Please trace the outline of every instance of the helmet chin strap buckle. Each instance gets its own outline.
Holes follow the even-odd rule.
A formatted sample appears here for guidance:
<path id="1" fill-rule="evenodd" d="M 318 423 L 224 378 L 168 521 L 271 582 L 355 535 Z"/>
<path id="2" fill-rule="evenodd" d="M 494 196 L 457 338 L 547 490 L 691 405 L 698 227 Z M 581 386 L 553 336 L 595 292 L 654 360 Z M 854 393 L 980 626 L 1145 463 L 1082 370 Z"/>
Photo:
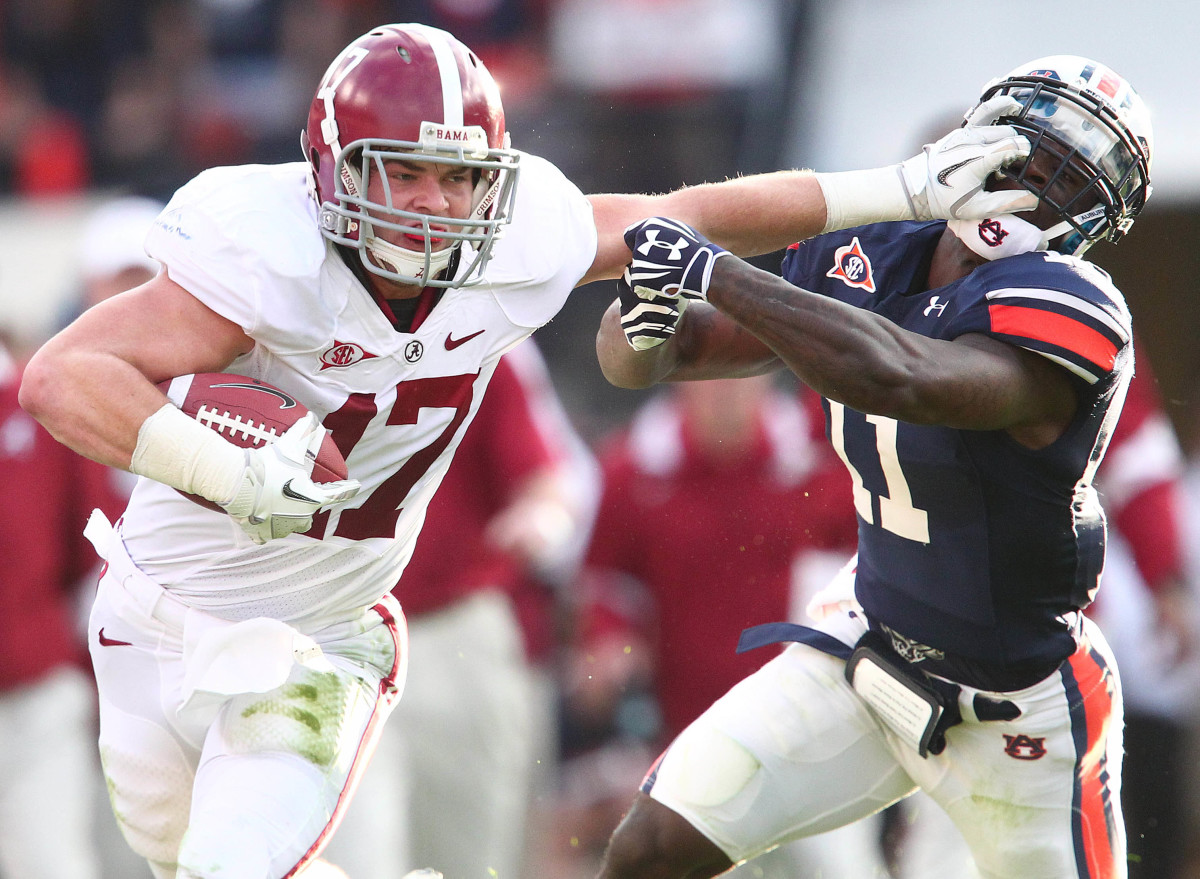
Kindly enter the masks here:
<path id="1" fill-rule="evenodd" d="M 350 218 L 333 210 L 322 207 L 319 212 L 319 222 L 322 229 L 340 236 L 356 231 L 358 224 Z"/>

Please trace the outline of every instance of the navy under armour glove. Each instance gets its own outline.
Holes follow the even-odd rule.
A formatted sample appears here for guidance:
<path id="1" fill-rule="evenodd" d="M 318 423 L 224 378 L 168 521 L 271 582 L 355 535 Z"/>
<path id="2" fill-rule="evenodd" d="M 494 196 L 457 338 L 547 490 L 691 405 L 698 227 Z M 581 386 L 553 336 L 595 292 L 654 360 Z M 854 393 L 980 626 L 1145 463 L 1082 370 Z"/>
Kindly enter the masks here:
<path id="1" fill-rule="evenodd" d="M 620 308 L 620 322 L 629 346 L 637 350 L 647 350 L 662 344 L 674 333 L 687 300 L 648 292 L 648 299 L 635 294 L 629 282 L 628 267 L 618 282 L 618 292 Z"/>
<path id="2" fill-rule="evenodd" d="M 657 216 L 629 226 L 624 233 L 624 238 L 633 255 L 626 272 L 626 282 L 638 298 L 649 301 L 662 296 L 681 299 L 706 300 L 712 269 L 717 259 L 728 254 L 726 250 L 710 242 L 686 224 Z"/>

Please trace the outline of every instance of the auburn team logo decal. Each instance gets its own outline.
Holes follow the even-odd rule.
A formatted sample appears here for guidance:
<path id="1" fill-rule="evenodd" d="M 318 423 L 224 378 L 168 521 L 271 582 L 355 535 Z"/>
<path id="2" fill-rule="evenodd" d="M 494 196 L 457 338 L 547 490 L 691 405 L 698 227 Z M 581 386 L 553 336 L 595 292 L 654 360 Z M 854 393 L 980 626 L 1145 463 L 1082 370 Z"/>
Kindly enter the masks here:
<path id="1" fill-rule="evenodd" d="M 872 265 L 863 251 L 857 235 L 850 244 L 838 248 L 834 254 L 835 264 L 827 273 L 826 277 L 840 279 L 849 286 L 863 289 L 867 292 L 874 293 L 876 289 L 874 283 Z"/>
<path id="2" fill-rule="evenodd" d="M 1045 756 L 1047 752 L 1044 745 L 1045 737 L 1033 738 L 1024 734 L 1013 735 L 1003 734 L 1006 741 L 1005 752 L 1012 758 L 1022 760 L 1038 760 Z"/>
<path id="3" fill-rule="evenodd" d="M 377 355 L 367 352 L 359 345 L 352 343 L 346 343 L 334 340 L 333 345 L 322 353 L 320 358 L 322 371 L 328 368 L 351 366 L 363 360 L 375 358 Z"/>
<path id="4" fill-rule="evenodd" d="M 988 246 L 993 248 L 999 246 L 1009 234 L 1009 233 L 998 220 L 991 219 L 983 219 L 978 226 L 978 233 L 981 240 Z"/>

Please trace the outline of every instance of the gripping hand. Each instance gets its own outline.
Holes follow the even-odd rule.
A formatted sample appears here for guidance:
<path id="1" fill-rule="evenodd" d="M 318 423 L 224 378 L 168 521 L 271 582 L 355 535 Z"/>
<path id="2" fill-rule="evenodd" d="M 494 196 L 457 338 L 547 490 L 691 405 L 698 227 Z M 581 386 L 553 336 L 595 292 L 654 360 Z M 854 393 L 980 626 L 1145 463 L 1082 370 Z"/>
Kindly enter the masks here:
<path id="1" fill-rule="evenodd" d="M 670 219 L 658 217 L 638 222 L 625 229 L 624 238 L 633 256 L 623 279 L 637 297 L 647 301 L 662 297 L 686 300 L 706 300 L 713 266 L 718 258 L 728 255 L 727 251 L 710 242 L 689 226 Z"/>
<path id="2" fill-rule="evenodd" d="M 674 333 L 687 300 L 655 293 L 643 287 L 644 296 L 635 293 L 630 283 L 630 273 L 628 267 L 618 282 L 618 291 L 621 325 L 628 344 L 636 350 L 647 350 L 663 343 Z"/>
<path id="3" fill-rule="evenodd" d="M 993 124 L 1000 117 L 1018 111 L 1021 105 L 1011 96 L 999 95 L 978 106 L 965 124 L 924 149 L 922 153 L 900 164 L 901 179 L 907 191 L 914 219 L 977 219 L 1036 208 L 1038 198 L 1022 188 L 988 192 L 983 188 L 990 176 L 1001 167 L 1026 159 L 1030 151 L 1030 142 L 1010 126 Z"/>
<path id="4" fill-rule="evenodd" d="M 326 432 L 313 413 L 308 413 L 271 444 L 245 451 L 245 464 L 235 496 L 221 505 L 241 526 L 257 544 L 307 530 L 312 526 L 312 517 L 322 507 L 350 499 L 362 488 L 356 479 L 316 484 L 311 478 L 314 461 Z"/>

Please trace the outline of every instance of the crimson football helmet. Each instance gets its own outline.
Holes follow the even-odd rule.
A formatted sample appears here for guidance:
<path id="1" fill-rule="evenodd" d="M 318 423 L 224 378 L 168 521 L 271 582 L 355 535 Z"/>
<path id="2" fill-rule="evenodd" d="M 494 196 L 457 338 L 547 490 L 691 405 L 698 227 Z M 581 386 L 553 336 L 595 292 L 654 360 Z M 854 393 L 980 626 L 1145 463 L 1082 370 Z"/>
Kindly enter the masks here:
<path id="1" fill-rule="evenodd" d="M 321 233 L 331 242 L 357 250 L 362 264 L 370 272 L 401 283 L 454 288 L 479 282 L 500 230 L 510 219 L 520 156 L 509 148 L 499 90 L 480 58 L 446 31 L 418 24 L 395 24 L 378 27 L 350 43 L 329 66 L 314 97 L 301 139 L 319 208 Z M 372 174 L 386 180 L 385 162 L 397 160 L 466 166 L 477 176 L 469 218 L 435 216 L 398 209 L 392 203 L 390 187 L 383 186 L 384 203 L 367 199 Z M 409 250 L 386 241 L 376 233 L 380 229 L 398 229 L 424 239 L 424 250 Z M 446 249 L 434 249 L 433 237 L 452 242 Z"/>
<path id="2" fill-rule="evenodd" d="M 1059 214 L 1060 221 L 1045 232 L 1049 248 L 1066 254 L 1080 255 L 1098 240 L 1117 241 L 1126 234 L 1151 194 L 1150 171 L 1152 147 L 1152 129 L 1149 113 L 1142 99 L 1125 80 L 1107 67 L 1079 56 L 1048 56 L 1023 65 L 986 86 L 979 103 L 998 95 L 1010 95 L 1021 104 L 1015 114 L 1001 116 L 995 123 L 1012 125 L 1031 142 L 1031 160 L 1000 171 L 1033 194 Z M 1034 157 L 1044 157 L 1037 174 L 1030 174 Z"/>

